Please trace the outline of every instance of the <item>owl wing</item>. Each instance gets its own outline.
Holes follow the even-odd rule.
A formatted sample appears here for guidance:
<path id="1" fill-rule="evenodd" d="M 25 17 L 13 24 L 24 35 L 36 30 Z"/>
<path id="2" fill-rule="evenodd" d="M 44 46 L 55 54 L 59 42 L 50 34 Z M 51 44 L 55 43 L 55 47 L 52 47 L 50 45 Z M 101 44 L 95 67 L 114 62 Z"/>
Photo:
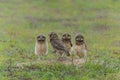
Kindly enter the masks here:
<path id="1" fill-rule="evenodd" d="M 62 43 L 63 42 L 58 39 L 53 41 L 52 42 L 53 47 L 57 49 L 58 50 L 62 50 L 67 54 L 65 55 L 70 56 L 69 52 L 66 48 L 64 44 Z"/>
<path id="2" fill-rule="evenodd" d="M 61 42 L 63 41 L 58 40 L 54 40 L 53 45 L 53 47 L 59 50 L 65 50 L 65 47 L 63 43 Z"/>

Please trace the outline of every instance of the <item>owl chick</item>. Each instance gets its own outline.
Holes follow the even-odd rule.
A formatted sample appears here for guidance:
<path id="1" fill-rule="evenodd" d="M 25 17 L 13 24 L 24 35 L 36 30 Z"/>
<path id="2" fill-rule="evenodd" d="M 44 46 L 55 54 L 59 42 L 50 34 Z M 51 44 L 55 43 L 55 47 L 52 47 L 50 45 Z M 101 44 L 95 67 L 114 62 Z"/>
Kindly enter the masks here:
<path id="1" fill-rule="evenodd" d="M 50 42 L 52 46 L 54 49 L 55 50 L 62 56 L 64 52 L 65 53 L 66 53 L 67 56 L 70 56 L 69 52 L 66 48 L 64 44 L 62 42 L 58 37 L 58 36 L 55 32 L 51 32 L 49 36 L 50 40 Z"/>
<path id="2" fill-rule="evenodd" d="M 45 55 L 48 53 L 48 45 L 46 39 L 47 38 L 43 35 L 39 35 L 38 37 L 37 35 L 37 38 L 35 46 L 35 54 L 39 56 L 40 59 Z"/>
<path id="3" fill-rule="evenodd" d="M 71 40 L 71 35 L 67 33 L 66 33 L 62 35 L 62 41 L 65 45 L 66 47 L 69 52 L 71 51 L 71 47 L 73 46 Z"/>
<path id="4" fill-rule="evenodd" d="M 87 59 L 87 46 L 84 40 L 84 39 L 83 35 L 79 34 L 77 35 L 76 35 L 75 39 L 75 43 L 74 47 L 75 55 L 76 53 L 79 57 L 80 58 L 84 58 L 86 63 Z"/>

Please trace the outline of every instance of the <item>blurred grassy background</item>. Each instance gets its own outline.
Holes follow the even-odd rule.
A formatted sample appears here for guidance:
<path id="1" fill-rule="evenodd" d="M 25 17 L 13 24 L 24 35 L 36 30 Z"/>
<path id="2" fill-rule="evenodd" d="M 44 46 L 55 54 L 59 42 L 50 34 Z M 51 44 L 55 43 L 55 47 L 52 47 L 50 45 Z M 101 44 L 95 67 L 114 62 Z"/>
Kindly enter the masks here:
<path id="1" fill-rule="evenodd" d="M 0 0 L 0 72 L 1 70 L 0 79 L 3 80 L 37 80 L 41 79 L 46 80 L 50 79 L 53 80 L 119 80 L 120 78 L 120 22 L 120 0 L 63 0 L 8 0 Z M 37 58 L 34 54 L 34 50 L 35 40 L 36 36 L 41 33 L 46 35 L 47 36 L 47 40 L 49 41 L 48 34 L 52 31 L 54 31 L 58 33 L 60 38 L 62 34 L 67 32 L 71 34 L 73 43 L 74 43 L 74 36 L 76 33 L 80 33 L 84 34 L 88 47 L 89 51 L 88 56 L 88 60 L 89 60 L 87 64 L 81 68 L 77 68 L 75 67 L 56 64 L 52 66 L 50 65 L 46 65 L 42 66 L 41 64 L 32 65 L 28 65 L 28 66 L 22 69 L 15 68 L 15 64 L 19 63 L 20 62 L 28 62 L 35 61 L 38 59 Z M 46 57 L 49 58 L 53 57 L 52 53 L 52 49 L 50 45 L 49 46 L 49 55 Z"/>

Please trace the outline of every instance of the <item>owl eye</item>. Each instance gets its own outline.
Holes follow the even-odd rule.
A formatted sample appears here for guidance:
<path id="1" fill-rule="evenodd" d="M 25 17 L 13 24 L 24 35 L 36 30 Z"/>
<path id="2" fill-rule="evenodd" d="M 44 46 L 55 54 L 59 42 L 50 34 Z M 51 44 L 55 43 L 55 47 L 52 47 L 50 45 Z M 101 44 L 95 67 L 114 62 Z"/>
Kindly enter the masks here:
<path id="1" fill-rule="evenodd" d="M 69 34 L 68 37 L 71 37 Z"/>
<path id="2" fill-rule="evenodd" d="M 83 38 L 79 39 L 82 40 L 83 40 Z"/>
<path id="3" fill-rule="evenodd" d="M 50 34 L 50 37 L 52 37 L 52 34 Z"/>
<path id="4" fill-rule="evenodd" d="M 42 38 L 45 38 L 43 35 Z"/>

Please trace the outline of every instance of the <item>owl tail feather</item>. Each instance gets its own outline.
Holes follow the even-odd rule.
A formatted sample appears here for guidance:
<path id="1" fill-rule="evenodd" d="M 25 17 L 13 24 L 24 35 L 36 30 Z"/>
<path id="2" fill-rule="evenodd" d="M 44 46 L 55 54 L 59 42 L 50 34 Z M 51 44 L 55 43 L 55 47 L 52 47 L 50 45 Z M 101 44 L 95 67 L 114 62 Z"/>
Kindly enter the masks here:
<path id="1" fill-rule="evenodd" d="M 70 54 L 68 50 L 65 50 L 66 55 L 69 56 L 70 56 Z"/>

